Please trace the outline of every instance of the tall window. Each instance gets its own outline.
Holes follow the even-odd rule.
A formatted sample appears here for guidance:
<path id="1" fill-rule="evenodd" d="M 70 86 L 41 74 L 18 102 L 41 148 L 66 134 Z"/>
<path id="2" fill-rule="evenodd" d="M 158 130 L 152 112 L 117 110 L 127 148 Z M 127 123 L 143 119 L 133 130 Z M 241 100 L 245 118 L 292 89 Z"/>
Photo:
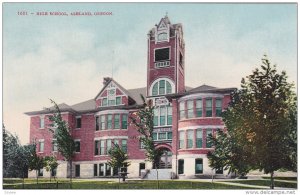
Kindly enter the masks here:
<path id="1" fill-rule="evenodd" d="M 42 177 L 43 175 L 43 168 L 42 168 L 38 170 L 38 176 Z"/>
<path id="2" fill-rule="evenodd" d="M 185 102 L 184 101 L 180 102 L 180 106 L 179 104 L 180 110 L 180 119 L 184 119 L 185 117 L 185 104 L 184 106 Z"/>
<path id="3" fill-rule="evenodd" d="M 222 109 L 222 99 L 216 99 L 216 115 L 217 117 L 221 117 Z"/>
<path id="4" fill-rule="evenodd" d="M 202 148 L 203 146 L 202 145 L 203 133 L 202 129 L 197 129 L 196 132 L 196 148 Z"/>
<path id="5" fill-rule="evenodd" d="M 172 125 L 172 108 L 173 107 L 169 106 L 167 108 L 167 125 Z"/>
<path id="6" fill-rule="evenodd" d="M 195 159 L 195 173 L 198 174 L 202 174 L 203 172 L 203 159 Z"/>
<path id="7" fill-rule="evenodd" d="M 112 129 L 112 115 L 110 114 L 108 115 L 107 116 L 107 129 Z"/>
<path id="8" fill-rule="evenodd" d="M 123 151 L 127 153 L 127 140 L 122 140 L 122 144 L 121 147 Z"/>
<path id="9" fill-rule="evenodd" d="M 192 148 L 193 146 L 194 135 L 194 131 L 192 130 L 188 130 L 187 133 L 187 148 Z"/>
<path id="10" fill-rule="evenodd" d="M 171 83 L 166 80 L 159 80 L 161 81 L 157 81 L 153 86 L 152 91 L 152 96 L 160 95 L 171 94 L 172 92 L 172 87 Z"/>
<path id="11" fill-rule="evenodd" d="M 107 106 L 108 103 L 107 98 L 103 98 L 102 102 L 102 106 Z"/>
<path id="12" fill-rule="evenodd" d="M 75 165 L 75 177 L 80 177 L 80 165 Z"/>
<path id="13" fill-rule="evenodd" d="M 107 139 L 106 142 L 106 153 L 108 154 L 111 148 L 111 143 L 112 143 L 110 139 Z"/>
<path id="14" fill-rule="evenodd" d="M 39 140 L 39 152 L 44 152 L 44 140 Z"/>
<path id="15" fill-rule="evenodd" d="M 52 141 L 52 151 L 55 152 L 57 151 L 57 141 L 58 140 L 54 139 Z"/>
<path id="16" fill-rule="evenodd" d="M 97 132 L 100 128 L 99 127 L 99 116 L 96 116 L 96 122 L 95 127 L 96 125 L 96 130 Z"/>
<path id="17" fill-rule="evenodd" d="M 154 108 L 154 126 L 158 126 L 158 122 L 159 112 L 159 108 L 155 107 L 157 108 Z"/>
<path id="18" fill-rule="evenodd" d="M 40 119 L 40 128 L 43 129 L 45 124 L 45 121 L 44 116 L 41 116 Z"/>
<path id="19" fill-rule="evenodd" d="M 180 149 L 184 148 L 184 131 L 180 131 L 179 134 L 179 147 Z"/>
<path id="20" fill-rule="evenodd" d="M 101 115 L 100 118 L 101 124 L 100 125 L 100 129 L 103 130 L 105 129 L 105 115 Z"/>
<path id="21" fill-rule="evenodd" d="M 81 117 L 76 117 L 76 128 L 81 128 Z"/>
<path id="22" fill-rule="evenodd" d="M 97 139 L 95 142 L 94 155 L 99 155 L 99 142 Z"/>
<path id="23" fill-rule="evenodd" d="M 114 145 L 119 145 L 119 140 L 115 139 L 114 141 Z"/>
<path id="24" fill-rule="evenodd" d="M 127 127 L 128 115 L 127 114 L 123 114 L 122 117 L 122 129 L 127 129 Z"/>
<path id="25" fill-rule="evenodd" d="M 105 149 L 104 146 L 104 140 L 100 140 L 100 155 L 104 155 L 105 154 L 105 150 L 103 149 Z"/>
<path id="26" fill-rule="evenodd" d="M 178 162 L 178 174 L 184 174 L 184 160 L 183 159 L 179 159 Z"/>
<path id="27" fill-rule="evenodd" d="M 196 102 L 196 116 L 198 117 L 202 117 L 202 107 L 203 109 L 202 105 L 203 105 L 202 99 L 197 99 Z"/>
<path id="28" fill-rule="evenodd" d="M 206 117 L 212 117 L 212 99 L 210 98 L 208 99 L 206 99 Z"/>
<path id="29" fill-rule="evenodd" d="M 165 125 L 165 124 L 166 120 L 165 122 L 166 112 L 166 108 L 167 107 L 164 106 L 160 107 L 160 126 Z"/>
<path id="30" fill-rule="evenodd" d="M 114 129 L 119 129 L 120 127 L 120 114 L 115 114 L 114 117 Z"/>
<path id="31" fill-rule="evenodd" d="M 206 148 L 211 148 L 212 146 L 212 144 L 210 143 L 208 143 L 208 137 L 212 135 L 212 129 L 206 129 Z"/>
<path id="32" fill-rule="evenodd" d="M 75 141 L 75 152 L 80 152 L 80 141 L 76 140 L 78 141 Z"/>
<path id="33" fill-rule="evenodd" d="M 104 164 L 102 163 L 100 164 L 99 165 L 99 176 L 104 176 Z"/>
<path id="34" fill-rule="evenodd" d="M 193 109 L 194 105 L 192 104 L 194 104 L 193 100 L 188 100 L 187 103 L 187 118 L 193 118 L 194 116 L 194 110 Z"/>
<path id="35" fill-rule="evenodd" d="M 96 164 L 94 164 L 94 176 L 97 176 L 98 170 L 98 165 Z"/>
<path id="36" fill-rule="evenodd" d="M 121 103 L 121 97 L 116 97 L 116 105 L 120 105 Z"/>
<path id="37" fill-rule="evenodd" d="M 106 176 L 111 176 L 111 166 L 107 163 L 105 163 L 106 167 L 106 168 L 105 172 Z"/>

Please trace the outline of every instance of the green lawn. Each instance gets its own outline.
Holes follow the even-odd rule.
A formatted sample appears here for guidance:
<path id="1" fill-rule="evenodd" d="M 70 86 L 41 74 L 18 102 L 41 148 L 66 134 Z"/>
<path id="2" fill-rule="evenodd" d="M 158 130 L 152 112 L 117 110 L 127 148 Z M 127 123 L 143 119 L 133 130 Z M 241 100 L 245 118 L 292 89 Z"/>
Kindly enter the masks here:
<path id="1" fill-rule="evenodd" d="M 278 180 L 286 180 L 297 181 L 297 177 L 276 177 L 273 179 Z M 270 177 L 261 177 L 264 179 L 270 179 Z"/>
<path id="2" fill-rule="evenodd" d="M 115 181 L 103 181 L 81 180 L 74 180 L 72 185 L 72 189 L 157 189 L 157 182 L 152 180 L 130 180 L 125 183 L 119 183 Z M 190 181 L 182 181 L 178 180 L 174 181 L 168 180 L 159 181 L 159 189 L 258 189 L 256 188 L 252 188 L 236 186 L 208 182 Z M 30 179 L 25 179 L 24 189 L 69 189 L 69 183 L 67 183 L 67 180 L 62 180 L 62 182 L 56 183 L 46 183 L 47 180 L 42 179 L 40 183 L 37 185 L 34 180 Z M 6 189 L 23 189 L 23 184 L 17 184 L 22 180 L 17 180 L 13 182 L 11 180 L 8 185 L 5 178 L 3 188 Z"/>
<path id="3" fill-rule="evenodd" d="M 236 181 L 227 181 L 233 183 L 238 183 L 251 185 L 264 186 L 270 186 L 270 180 L 240 180 Z M 275 187 L 292 188 L 297 188 L 297 183 L 287 182 L 285 182 L 275 181 Z"/>

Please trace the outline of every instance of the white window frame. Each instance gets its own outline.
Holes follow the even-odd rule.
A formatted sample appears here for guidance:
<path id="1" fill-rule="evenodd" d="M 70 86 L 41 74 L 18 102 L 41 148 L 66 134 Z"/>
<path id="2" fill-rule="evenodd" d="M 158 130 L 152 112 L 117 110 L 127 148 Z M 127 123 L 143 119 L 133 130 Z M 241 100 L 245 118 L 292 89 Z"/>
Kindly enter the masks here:
<path id="1" fill-rule="evenodd" d="M 153 96 L 152 91 L 153 88 L 156 83 L 158 82 L 158 95 L 155 96 L 162 96 L 166 95 L 167 90 L 166 87 L 166 83 L 165 86 L 165 94 L 160 95 L 159 92 L 159 82 L 162 80 L 168 81 L 170 83 L 172 91 L 171 94 L 174 93 L 175 93 L 175 85 L 173 81 L 170 79 L 165 77 L 163 78 L 159 78 L 153 81 L 151 85 L 150 84 L 149 92 L 150 96 Z"/>
<path id="2" fill-rule="evenodd" d="M 37 153 L 44 153 L 45 149 L 45 140 L 43 139 L 39 139 L 38 141 L 39 145 L 38 143 L 39 147 L 39 152 Z M 43 143 L 43 149 L 41 152 L 41 144 L 39 143 Z"/>
<path id="3" fill-rule="evenodd" d="M 45 116 L 43 115 L 39 117 L 39 129 L 45 129 Z M 42 123 L 42 121 L 43 121 L 43 122 Z M 43 125 L 42 126 L 42 124 L 43 124 Z"/>
<path id="4" fill-rule="evenodd" d="M 76 118 L 75 125 L 75 130 L 78 130 L 82 128 L 82 118 L 83 117 L 79 116 L 74 117 Z M 77 127 L 77 120 L 79 117 L 81 121 L 80 128 Z"/>
<path id="5" fill-rule="evenodd" d="M 76 153 L 80 153 L 81 149 L 81 140 L 79 139 L 74 139 L 74 142 L 79 142 L 80 144 L 80 151 L 78 152 L 76 152 L 76 149 L 75 152 Z"/>

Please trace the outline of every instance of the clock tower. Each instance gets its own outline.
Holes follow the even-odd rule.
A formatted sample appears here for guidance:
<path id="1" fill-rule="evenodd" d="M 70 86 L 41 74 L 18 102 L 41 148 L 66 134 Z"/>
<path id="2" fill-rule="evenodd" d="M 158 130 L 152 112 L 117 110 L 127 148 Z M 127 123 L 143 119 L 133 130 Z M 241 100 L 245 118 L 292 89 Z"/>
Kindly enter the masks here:
<path id="1" fill-rule="evenodd" d="M 172 24 L 167 16 L 163 17 L 157 25 L 150 30 L 148 34 L 148 49 L 147 72 L 147 96 L 149 97 L 162 96 L 168 94 L 184 92 L 185 90 L 184 72 L 185 62 L 185 42 L 184 44 L 182 25 L 180 24 Z"/>

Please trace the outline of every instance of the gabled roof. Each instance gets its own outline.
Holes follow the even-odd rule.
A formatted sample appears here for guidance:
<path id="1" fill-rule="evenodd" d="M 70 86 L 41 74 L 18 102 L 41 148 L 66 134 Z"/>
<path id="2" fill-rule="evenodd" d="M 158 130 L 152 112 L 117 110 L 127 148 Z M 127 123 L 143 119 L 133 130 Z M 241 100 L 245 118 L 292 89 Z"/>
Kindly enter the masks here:
<path id="1" fill-rule="evenodd" d="M 54 111 L 55 111 L 55 107 L 53 106 L 49 108 L 44 108 L 43 110 L 28 112 L 24 113 L 28 115 L 44 114 L 50 113 Z M 70 106 L 64 103 L 60 103 L 62 104 L 58 104 L 58 106 L 61 112 L 69 112 L 76 113 L 76 111 Z"/>
<path id="2" fill-rule="evenodd" d="M 188 92 L 198 92 L 210 90 L 214 89 L 218 89 L 217 88 L 212 86 L 206 85 L 205 84 L 200 86 L 199 86 L 195 88 L 190 89 Z"/>

